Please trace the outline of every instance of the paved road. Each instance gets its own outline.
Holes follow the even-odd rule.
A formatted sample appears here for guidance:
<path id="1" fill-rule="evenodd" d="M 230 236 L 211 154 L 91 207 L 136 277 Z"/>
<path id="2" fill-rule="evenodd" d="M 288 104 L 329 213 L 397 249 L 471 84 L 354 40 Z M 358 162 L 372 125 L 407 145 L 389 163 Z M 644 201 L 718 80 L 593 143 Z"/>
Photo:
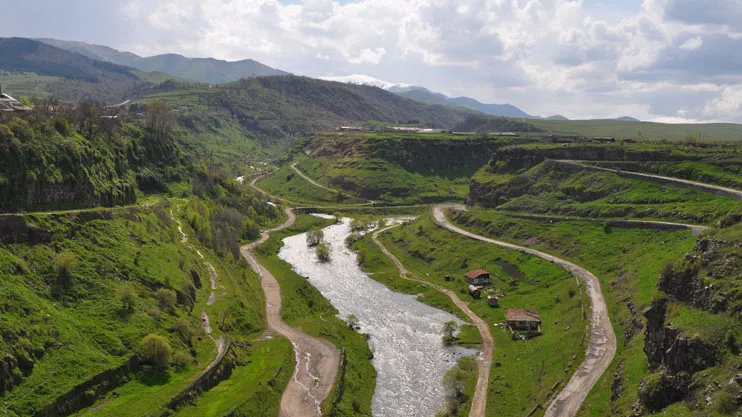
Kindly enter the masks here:
<path id="1" fill-rule="evenodd" d="M 340 354 L 336 347 L 326 340 L 313 337 L 291 327 L 283 321 L 281 310 L 282 302 L 279 283 L 269 271 L 260 265 L 253 253 L 255 248 L 269 239 L 269 234 L 292 226 L 296 219 L 292 209 L 286 208 L 288 219 L 282 226 L 261 233 L 261 239 L 240 249 L 242 254 L 260 276 L 262 289 L 265 293 L 268 328 L 277 332 L 287 338 L 294 345 L 296 364 L 293 377 L 283 394 L 280 406 L 279 417 L 321 417 L 321 405 L 331 391 L 337 376 L 340 360 Z"/>
<path id="2" fill-rule="evenodd" d="M 445 209 L 465 210 L 465 207 L 458 205 L 438 205 L 433 208 L 433 215 L 438 225 L 451 231 L 473 239 L 529 254 L 559 265 L 568 270 L 582 281 L 586 289 L 591 302 L 590 327 L 590 334 L 584 362 L 580 366 L 564 388 L 555 398 L 546 410 L 545 417 L 570 417 L 576 414 L 589 392 L 611 363 L 616 353 L 616 337 L 612 327 L 598 278 L 587 270 L 570 262 L 543 252 L 509 243 L 488 238 L 471 233 L 453 225 L 445 216 Z"/>
<path id="3" fill-rule="evenodd" d="M 388 258 L 392 260 L 399 270 L 401 278 L 411 281 L 419 282 L 430 286 L 438 291 L 443 293 L 449 296 L 456 306 L 460 308 L 470 319 L 478 329 L 483 340 L 481 355 L 477 358 L 478 377 L 469 417 L 485 417 L 487 398 L 487 391 L 489 380 L 490 371 L 492 364 L 494 345 L 494 341 L 487 323 L 473 312 L 454 292 L 448 289 L 420 279 L 410 278 L 410 273 L 396 256 L 391 253 L 387 249 L 378 239 L 379 234 L 399 225 L 395 225 L 377 231 L 373 233 L 372 238 L 375 243 L 383 252 Z"/>
<path id="4" fill-rule="evenodd" d="M 584 168 L 601 171 L 611 172 L 621 176 L 627 176 L 635 178 L 673 183 L 682 186 L 698 189 L 704 191 L 708 191 L 732 197 L 738 200 L 742 200 L 742 191 L 735 189 L 700 182 L 657 175 L 607 168 L 585 164 L 591 161 L 569 160 L 554 160 L 557 162 L 580 166 Z M 601 162 L 612 162 L 610 161 L 598 161 Z"/>

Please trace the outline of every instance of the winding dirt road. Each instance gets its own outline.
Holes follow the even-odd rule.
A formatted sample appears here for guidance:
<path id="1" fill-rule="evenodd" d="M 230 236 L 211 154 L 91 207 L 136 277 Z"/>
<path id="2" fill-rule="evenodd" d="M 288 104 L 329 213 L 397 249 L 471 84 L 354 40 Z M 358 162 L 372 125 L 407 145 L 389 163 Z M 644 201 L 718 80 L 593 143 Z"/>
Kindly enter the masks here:
<path id="1" fill-rule="evenodd" d="M 440 292 L 449 296 L 456 306 L 460 308 L 470 319 L 478 329 L 483 341 L 481 354 L 477 359 L 478 374 L 476 386 L 469 417 L 485 417 L 487 398 L 487 391 L 489 380 L 490 371 L 492 364 L 494 345 L 494 341 L 487 323 L 473 312 L 454 292 L 448 289 L 420 279 L 411 278 L 410 273 L 396 256 L 387 250 L 378 238 L 380 234 L 400 225 L 394 225 L 377 231 L 373 233 L 372 238 L 374 242 L 390 260 L 392 260 L 398 269 L 402 279 L 418 282 L 428 285 Z"/>
<path id="2" fill-rule="evenodd" d="M 296 358 L 296 365 L 293 376 L 282 396 L 280 407 L 279 417 L 321 417 L 321 405 L 331 391 L 337 376 L 340 360 L 340 354 L 336 347 L 326 340 L 313 337 L 291 327 L 283 321 L 281 311 L 282 302 L 279 283 L 272 274 L 259 263 L 254 255 L 253 250 L 270 238 L 269 234 L 292 226 L 295 222 L 296 218 L 292 210 L 288 207 L 285 211 L 289 219 L 282 225 L 261 233 L 261 239 L 241 248 L 241 253 L 260 276 L 262 289 L 265 293 L 268 328 L 284 336 L 293 344 Z"/>
<path id="3" fill-rule="evenodd" d="M 622 176 L 632 178 L 643 179 L 649 181 L 659 181 L 672 183 L 682 187 L 688 187 L 697 189 L 703 191 L 712 192 L 718 194 L 732 197 L 738 200 L 742 200 L 742 191 L 735 189 L 694 181 L 651 174 L 607 168 L 586 164 L 591 161 L 569 160 L 552 160 L 556 162 L 579 166 L 587 169 L 601 171 L 610 172 Z M 604 163 L 609 161 L 598 161 Z"/>
<path id="4" fill-rule="evenodd" d="M 611 363 L 616 353 L 616 337 L 610 321 L 605 301 L 598 278 L 587 270 L 570 262 L 540 251 L 480 236 L 457 227 L 450 223 L 445 214 L 446 209 L 466 210 L 462 205 L 438 205 L 433 207 L 433 215 L 437 224 L 444 228 L 467 237 L 473 239 L 529 254 L 559 265 L 568 270 L 583 282 L 591 302 L 590 327 L 590 334 L 585 359 L 561 392 L 554 399 L 545 412 L 545 417 L 570 417 L 576 414 L 589 392 Z"/>

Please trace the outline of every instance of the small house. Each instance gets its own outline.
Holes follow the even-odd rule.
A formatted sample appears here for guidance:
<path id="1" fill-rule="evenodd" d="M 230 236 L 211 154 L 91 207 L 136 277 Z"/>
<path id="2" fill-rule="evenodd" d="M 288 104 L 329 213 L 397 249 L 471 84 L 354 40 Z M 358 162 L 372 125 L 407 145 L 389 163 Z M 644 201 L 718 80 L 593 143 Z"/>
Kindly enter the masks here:
<path id="1" fill-rule="evenodd" d="M 480 299 L 481 297 L 481 288 L 473 285 L 469 285 L 468 287 L 468 291 L 471 296 L 475 299 Z"/>
<path id="2" fill-rule="evenodd" d="M 483 269 L 476 269 L 478 270 L 473 270 L 466 273 L 464 277 L 465 281 L 472 285 L 478 286 L 483 285 L 490 285 L 491 281 L 489 272 Z"/>
<path id="3" fill-rule="evenodd" d="M 488 304 L 489 306 L 494 308 L 499 307 L 499 298 L 491 295 L 487 297 Z"/>
<path id="4" fill-rule="evenodd" d="M 540 327 L 541 321 L 539 313 L 535 310 L 523 309 L 507 309 L 505 315 L 506 324 L 513 330 L 522 331 L 530 331 L 534 330 L 540 333 Z"/>

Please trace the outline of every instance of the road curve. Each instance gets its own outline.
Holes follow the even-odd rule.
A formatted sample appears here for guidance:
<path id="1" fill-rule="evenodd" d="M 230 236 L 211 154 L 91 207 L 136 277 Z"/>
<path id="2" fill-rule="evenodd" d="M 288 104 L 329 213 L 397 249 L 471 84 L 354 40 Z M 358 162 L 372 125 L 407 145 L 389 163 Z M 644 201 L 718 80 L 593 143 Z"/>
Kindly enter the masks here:
<path id="1" fill-rule="evenodd" d="M 569 160 L 552 160 L 556 162 L 579 166 L 587 169 L 601 171 L 610 172 L 622 176 L 633 178 L 666 182 L 672 183 L 682 187 L 689 187 L 732 197 L 738 200 L 742 200 L 742 191 L 735 189 L 694 181 L 657 175 L 627 171 L 601 167 L 587 164 L 585 163 L 592 161 Z M 593 161 L 596 162 L 612 162 L 610 161 Z"/>
<path id="2" fill-rule="evenodd" d="M 582 281 L 586 289 L 591 302 L 590 327 L 590 334 L 584 361 L 563 389 L 554 399 L 545 412 L 545 417 L 571 417 L 576 414 L 589 392 L 611 363 L 616 353 L 616 337 L 609 318 L 607 307 L 598 278 L 587 270 L 570 262 L 540 251 L 484 237 L 464 230 L 453 225 L 445 216 L 445 210 L 449 208 L 465 210 L 463 206 L 450 204 L 433 206 L 433 215 L 437 224 L 444 228 L 472 239 L 523 252 L 557 264 L 568 270 Z"/>
<path id="3" fill-rule="evenodd" d="M 478 329 L 483 340 L 482 347 L 482 354 L 477 358 L 478 377 L 469 417 L 485 417 L 490 370 L 492 365 L 494 345 L 494 341 L 487 323 L 473 312 L 454 292 L 446 288 L 431 283 L 427 281 L 411 278 L 409 272 L 397 257 L 387 250 L 387 248 L 377 239 L 380 234 L 399 225 L 395 225 L 377 231 L 373 233 L 372 238 L 375 243 L 389 259 L 393 261 L 400 273 L 400 278 L 408 280 L 423 283 L 449 296 L 456 306 L 460 308 L 470 319 Z"/>
<path id="4" fill-rule="evenodd" d="M 295 223 L 296 218 L 291 208 L 286 208 L 288 219 L 283 225 L 261 233 L 261 239 L 241 248 L 241 253 L 260 277 L 261 285 L 266 297 L 266 311 L 268 328 L 277 332 L 285 337 L 294 345 L 296 364 L 293 377 L 283 394 L 280 406 L 279 417 L 321 417 L 321 405 L 331 391 L 337 376 L 340 360 L 340 354 L 336 347 L 326 340 L 313 337 L 291 327 L 283 321 L 281 310 L 282 303 L 279 283 L 269 271 L 260 265 L 253 253 L 255 248 L 269 239 L 269 234 L 290 227 Z"/>

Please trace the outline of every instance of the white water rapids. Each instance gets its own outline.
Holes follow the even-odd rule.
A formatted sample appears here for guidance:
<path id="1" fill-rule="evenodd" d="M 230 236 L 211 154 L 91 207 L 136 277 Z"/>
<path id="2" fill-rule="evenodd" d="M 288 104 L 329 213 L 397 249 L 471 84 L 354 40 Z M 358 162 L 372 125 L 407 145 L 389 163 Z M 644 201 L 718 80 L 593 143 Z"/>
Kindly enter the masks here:
<path id="1" fill-rule="evenodd" d="M 443 323 L 452 320 L 462 323 L 452 315 L 419 302 L 412 296 L 394 292 L 370 278 L 357 266 L 355 254 L 345 246 L 345 239 L 350 233 L 350 219 L 343 219 L 342 223 L 324 229 L 324 241 L 332 247 L 332 261 L 325 264 L 318 262 L 314 249 L 307 246 L 306 233 L 286 238 L 279 257 L 292 265 L 295 272 L 305 277 L 339 310 L 339 317 L 346 319 L 349 314 L 356 314 L 362 331 L 370 335 L 369 344 L 374 355 L 372 362 L 377 371 L 376 389 L 372 405 L 373 414 L 377 417 L 431 417 L 444 406 L 445 396 L 442 381 L 445 374 L 462 355 L 474 355 L 476 351 L 468 349 L 444 347 L 442 343 Z"/>

